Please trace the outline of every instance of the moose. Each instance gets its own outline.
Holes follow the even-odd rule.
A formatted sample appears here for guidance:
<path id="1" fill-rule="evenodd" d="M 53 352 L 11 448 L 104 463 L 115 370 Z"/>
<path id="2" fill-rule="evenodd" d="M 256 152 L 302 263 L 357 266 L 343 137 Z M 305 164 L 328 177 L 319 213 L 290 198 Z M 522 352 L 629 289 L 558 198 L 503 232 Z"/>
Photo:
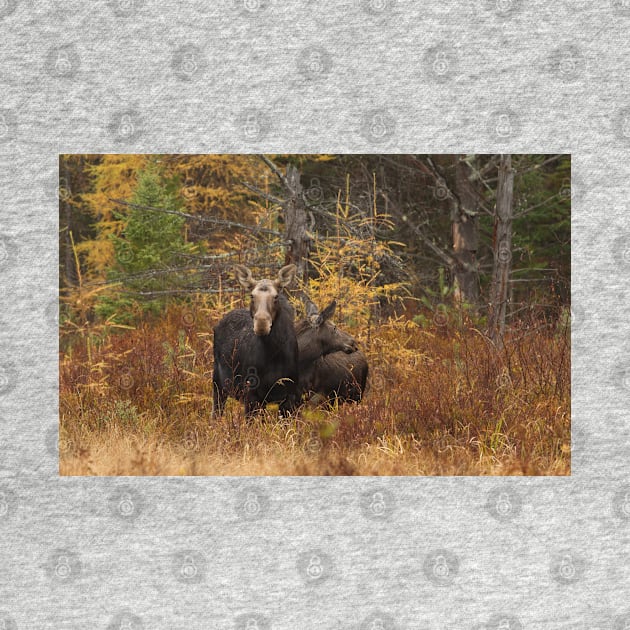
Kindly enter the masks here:
<path id="1" fill-rule="evenodd" d="M 355 340 L 348 334 L 340 330 L 330 321 L 336 309 L 336 301 L 331 302 L 321 313 L 313 302 L 306 300 L 306 318 L 299 322 L 296 327 L 299 355 L 300 390 L 303 395 L 315 394 L 323 396 L 329 404 L 336 402 L 360 402 L 366 387 L 368 368 L 366 357 L 357 347 Z"/>
<path id="2" fill-rule="evenodd" d="M 251 292 L 250 309 L 236 309 L 224 316 L 214 329 L 213 411 L 216 417 L 222 415 L 228 395 L 244 402 L 246 417 L 250 417 L 269 403 L 279 403 L 280 415 L 285 416 L 294 411 L 299 402 L 298 381 L 298 345 L 294 325 L 294 310 L 282 290 L 293 281 L 296 271 L 295 265 L 288 265 L 280 269 L 276 280 L 254 280 L 249 268 L 236 264 L 235 270 L 238 281 L 242 287 Z"/>
<path id="3" fill-rule="evenodd" d="M 229 395 L 244 402 L 246 417 L 250 418 L 269 403 L 279 403 L 280 414 L 285 417 L 296 409 L 303 395 L 321 394 L 331 403 L 335 400 L 360 402 L 365 388 L 368 370 L 367 361 L 350 335 L 340 330 L 330 321 L 336 309 L 336 301 L 329 304 L 321 313 L 310 300 L 306 301 L 307 318 L 294 326 L 294 310 L 282 290 L 293 281 L 296 271 L 295 265 L 287 265 L 280 270 L 276 280 L 254 280 L 250 269 L 241 265 L 235 265 L 236 276 L 241 286 L 251 292 L 250 309 L 235 309 L 224 316 L 214 329 L 213 409 L 214 416 L 222 416 Z"/>

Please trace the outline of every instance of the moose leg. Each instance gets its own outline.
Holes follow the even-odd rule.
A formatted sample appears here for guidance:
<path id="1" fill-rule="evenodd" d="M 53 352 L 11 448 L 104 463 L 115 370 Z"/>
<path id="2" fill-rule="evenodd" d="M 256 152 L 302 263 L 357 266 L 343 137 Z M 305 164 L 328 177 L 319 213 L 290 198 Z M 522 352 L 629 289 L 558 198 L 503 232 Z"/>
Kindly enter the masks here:
<path id="1" fill-rule="evenodd" d="M 285 418 L 289 416 L 294 413 L 298 405 L 299 399 L 297 392 L 293 390 L 289 391 L 287 397 L 283 400 L 279 406 L 279 412 L 281 417 Z"/>
<path id="2" fill-rule="evenodd" d="M 256 413 L 264 408 L 264 404 L 260 401 L 246 394 L 244 405 L 245 411 L 245 416 L 248 421 L 252 419 L 256 414 Z"/>

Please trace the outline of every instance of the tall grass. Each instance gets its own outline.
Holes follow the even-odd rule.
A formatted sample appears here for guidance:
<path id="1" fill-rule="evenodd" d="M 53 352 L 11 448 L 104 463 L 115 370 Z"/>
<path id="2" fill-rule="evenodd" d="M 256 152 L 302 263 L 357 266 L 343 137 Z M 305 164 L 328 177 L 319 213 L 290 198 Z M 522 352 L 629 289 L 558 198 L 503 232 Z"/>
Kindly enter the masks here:
<path id="1" fill-rule="evenodd" d="M 162 319 L 145 322 L 136 328 L 113 332 L 100 325 L 63 331 L 60 364 L 60 474 L 69 475 L 565 475 L 570 473 L 570 346 L 568 333 L 539 318 L 511 328 L 500 351 L 474 328 L 450 327 L 447 320 L 423 327 L 403 317 L 371 326 L 369 349 L 365 332 L 350 329 L 367 353 L 371 370 L 369 390 L 360 405 L 343 405 L 333 410 L 304 406 L 292 419 L 280 420 L 275 406 L 251 421 L 244 421 L 241 403 L 231 400 L 222 419 L 211 419 L 212 329 L 222 313 L 213 309 L 172 307 Z"/>

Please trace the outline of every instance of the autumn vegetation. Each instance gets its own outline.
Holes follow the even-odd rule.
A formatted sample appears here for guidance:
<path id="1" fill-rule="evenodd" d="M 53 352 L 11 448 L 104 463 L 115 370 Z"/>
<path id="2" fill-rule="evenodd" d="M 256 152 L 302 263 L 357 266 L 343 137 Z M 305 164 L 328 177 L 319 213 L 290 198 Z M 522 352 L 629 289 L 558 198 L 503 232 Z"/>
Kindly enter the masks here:
<path id="1" fill-rule="evenodd" d="M 514 156 L 514 227 L 512 239 L 509 301 L 500 335 L 487 330 L 493 272 L 493 208 L 497 187 L 498 156 L 313 156 L 276 156 L 266 159 L 280 174 L 256 156 L 217 156 L 73 155 L 60 158 L 60 474 L 70 475 L 570 475 L 570 193 L 565 193 L 571 168 L 567 156 Z M 362 403 L 327 407 L 311 399 L 291 418 L 279 418 L 276 405 L 248 422 L 241 403 L 231 399 L 222 418 L 212 418 L 213 327 L 230 310 L 247 304 L 232 274 L 233 263 L 248 264 L 259 277 L 274 276 L 291 255 L 286 241 L 289 193 L 279 176 L 293 169 L 298 172 L 307 220 L 301 281 L 289 293 L 299 317 L 303 313 L 302 292 L 321 306 L 337 298 L 336 324 L 354 336 L 371 365 L 368 389 Z M 454 206 L 463 199 L 456 172 L 465 159 L 476 194 L 475 297 L 463 296 L 452 267 Z"/>

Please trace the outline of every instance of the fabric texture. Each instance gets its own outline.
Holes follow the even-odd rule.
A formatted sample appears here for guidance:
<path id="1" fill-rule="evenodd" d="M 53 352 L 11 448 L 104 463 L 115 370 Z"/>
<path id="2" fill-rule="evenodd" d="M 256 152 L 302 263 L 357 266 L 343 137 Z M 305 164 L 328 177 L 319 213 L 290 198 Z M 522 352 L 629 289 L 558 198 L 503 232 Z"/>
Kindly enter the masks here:
<path id="1" fill-rule="evenodd" d="M 627 305 L 630 112 L 628 101 L 630 4 L 626 2 L 483 0 L 459 3 L 370 0 L 343 3 L 264 0 L 177 3 L 148 0 L 40 2 L 0 1 L 0 189 L 0 280 L 3 294 L 0 334 L 0 628 L 386 628 L 627 628 L 630 624 L 629 370 Z M 573 475 L 565 478 L 67 478 L 58 477 L 58 153 L 80 152 L 452 153 L 457 152 L 572 153 L 573 375 Z"/>

